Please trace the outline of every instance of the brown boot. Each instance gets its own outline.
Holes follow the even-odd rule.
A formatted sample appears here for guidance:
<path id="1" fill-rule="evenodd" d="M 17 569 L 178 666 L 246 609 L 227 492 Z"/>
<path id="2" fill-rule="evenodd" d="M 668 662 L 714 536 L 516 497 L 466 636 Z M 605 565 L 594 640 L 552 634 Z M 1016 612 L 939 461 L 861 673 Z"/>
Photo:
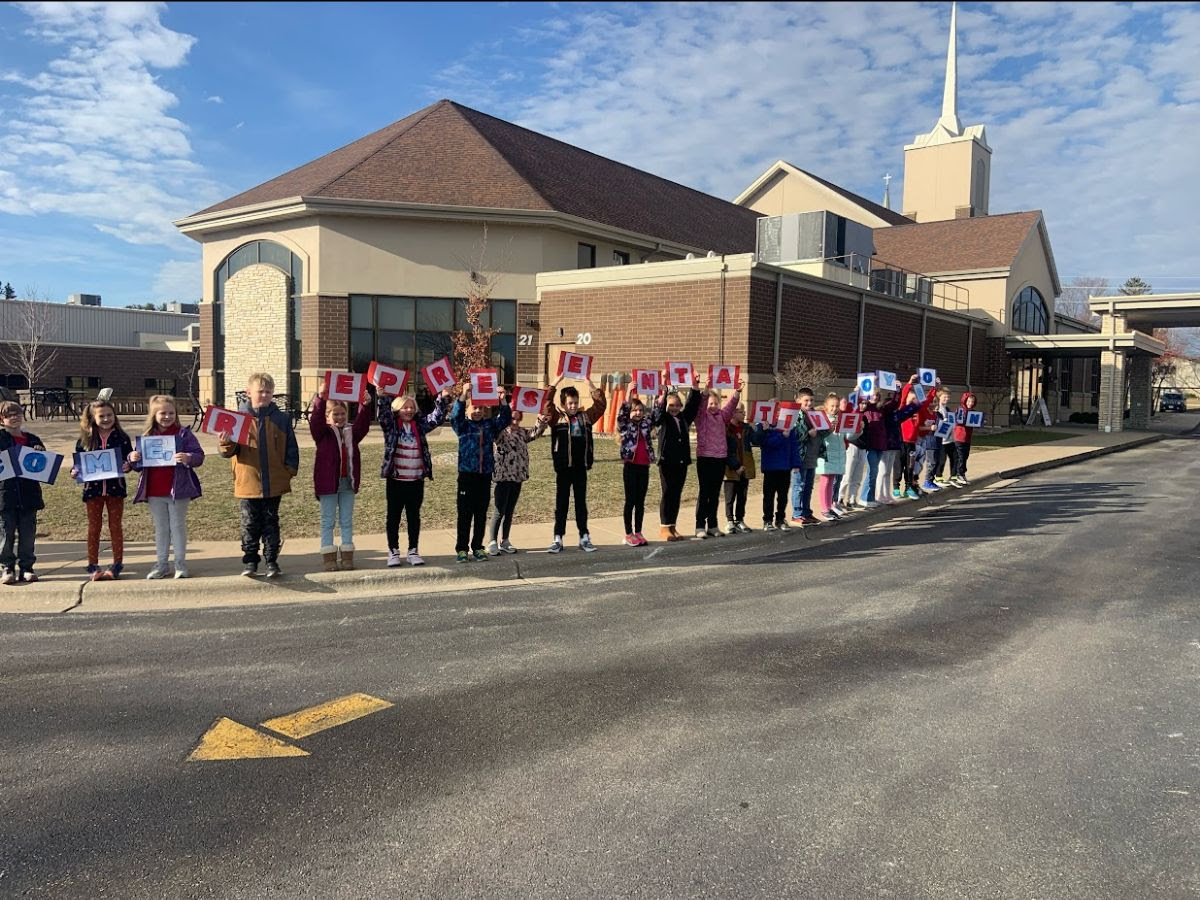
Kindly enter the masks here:
<path id="1" fill-rule="evenodd" d="M 678 533 L 675 526 L 671 525 L 669 528 L 670 536 L 668 539 L 671 541 L 682 541 L 687 539 Z"/>
<path id="2" fill-rule="evenodd" d="M 354 570 L 354 550 L 342 548 L 340 552 L 340 570 Z"/>
<path id="3" fill-rule="evenodd" d="M 337 560 L 337 553 L 336 552 L 327 552 L 322 554 L 323 562 L 323 570 L 326 572 L 338 571 Z"/>
<path id="4" fill-rule="evenodd" d="M 661 541 L 670 541 L 674 539 L 671 537 L 672 527 L 664 525 L 660 527 L 660 532 L 659 536 Z"/>

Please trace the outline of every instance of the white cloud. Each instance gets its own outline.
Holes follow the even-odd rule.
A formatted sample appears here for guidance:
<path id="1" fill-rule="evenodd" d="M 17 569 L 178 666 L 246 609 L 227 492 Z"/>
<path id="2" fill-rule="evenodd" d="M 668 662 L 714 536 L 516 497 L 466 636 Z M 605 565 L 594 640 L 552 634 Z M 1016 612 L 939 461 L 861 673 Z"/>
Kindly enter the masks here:
<path id="1" fill-rule="evenodd" d="M 201 282 L 201 263 L 197 252 L 197 258 L 189 260 L 170 260 L 162 264 L 153 281 L 153 298 L 155 302 L 196 302 L 201 299 L 203 292 Z"/>
<path id="2" fill-rule="evenodd" d="M 170 223 L 220 194 L 193 156 L 185 125 L 170 114 L 178 99 L 157 81 L 151 70 L 183 66 L 195 38 L 165 28 L 159 20 L 161 3 L 27 3 L 20 6 L 32 19 L 28 33 L 34 40 L 62 49 L 43 71 L 30 75 L 8 71 L 0 79 L 17 111 L 6 124 L 8 139 L 0 144 L 0 211 L 21 216 L 58 213 L 90 219 L 98 230 L 134 244 L 179 244 L 182 239 Z"/>
<path id="3" fill-rule="evenodd" d="M 205 102 L 217 104 L 223 104 L 224 102 L 223 98 L 218 95 L 212 95 L 207 97 Z"/>
<path id="4" fill-rule="evenodd" d="M 435 91 L 602 154 L 729 199 L 780 157 L 879 201 L 884 171 L 901 172 L 903 145 L 931 127 L 939 114 L 949 14 L 947 4 L 775 4 L 679 4 L 588 7 L 527 27 L 496 49 L 482 44 L 435 79 Z M 1192 4 L 1026 3 L 961 6 L 959 12 L 959 113 L 965 124 L 984 123 L 993 149 L 992 212 L 1041 207 L 1045 213 L 1062 271 L 1200 273 L 1189 223 L 1200 200 L 1193 160 L 1200 129 L 1200 71 L 1195 64 L 1195 46 L 1200 37 L 1200 8 Z M 525 69 L 518 95 L 498 73 Z M 895 181 L 891 191 L 898 207 L 903 183 Z"/>

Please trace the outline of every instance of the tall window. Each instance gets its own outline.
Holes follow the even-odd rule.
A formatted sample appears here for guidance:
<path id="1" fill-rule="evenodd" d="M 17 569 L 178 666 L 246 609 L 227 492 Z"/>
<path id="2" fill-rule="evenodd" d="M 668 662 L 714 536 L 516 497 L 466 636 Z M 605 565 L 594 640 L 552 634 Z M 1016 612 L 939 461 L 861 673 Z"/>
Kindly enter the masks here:
<path id="1" fill-rule="evenodd" d="M 613 265 L 630 265 L 630 253 L 627 251 L 613 250 Z"/>
<path id="2" fill-rule="evenodd" d="M 1072 361 L 1070 357 L 1063 357 L 1060 362 L 1059 382 L 1060 392 L 1060 406 L 1071 407 L 1072 381 L 1073 376 L 1072 369 Z"/>
<path id="3" fill-rule="evenodd" d="M 1026 287 L 1018 295 L 1013 304 L 1011 326 L 1012 330 L 1032 334 L 1043 334 L 1048 333 L 1048 309 L 1040 292 L 1035 287 Z"/>
<path id="4" fill-rule="evenodd" d="M 240 246 L 226 257 L 215 270 L 214 311 L 215 334 L 213 343 L 215 378 L 214 392 L 217 398 L 224 395 L 224 344 L 225 326 L 223 313 L 225 286 L 228 279 L 247 266 L 258 263 L 272 265 L 290 277 L 289 311 L 287 333 L 289 363 L 288 392 L 294 400 L 299 397 L 299 372 L 301 360 L 301 331 L 299 294 L 303 284 L 302 260 L 287 248 L 273 241 L 257 240 Z"/>
<path id="5" fill-rule="evenodd" d="M 453 331 L 467 329 L 465 299 L 350 295 L 350 360 L 353 371 L 364 372 L 372 360 L 408 370 L 420 395 L 426 387 L 417 374 L 422 367 L 453 353 Z M 498 329 L 491 339 L 492 364 L 500 370 L 505 384 L 514 384 L 516 379 L 516 300 L 491 300 L 481 319 L 481 327 Z"/>
<path id="6" fill-rule="evenodd" d="M 577 269 L 596 268 L 596 249 L 595 245 L 583 243 L 579 243 L 577 251 Z"/>

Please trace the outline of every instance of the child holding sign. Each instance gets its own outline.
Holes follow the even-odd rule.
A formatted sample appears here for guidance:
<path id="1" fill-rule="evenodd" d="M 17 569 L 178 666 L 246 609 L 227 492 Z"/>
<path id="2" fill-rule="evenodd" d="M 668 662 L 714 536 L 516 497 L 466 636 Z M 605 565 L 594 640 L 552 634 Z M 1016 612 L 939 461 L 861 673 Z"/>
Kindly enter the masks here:
<path id="1" fill-rule="evenodd" d="M 512 422 L 504 388 L 499 389 L 499 412 L 491 418 L 487 406 L 472 402 L 471 386 L 468 382 L 463 384 L 460 399 L 456 401 L 450 415 L 450 423 L 458 439 L 457 541 L 456 546 L 457 562 L 486 561 L 489 557 L 484 551 L 483 539 L 494 464 L 494 446 L 497 436 Z"/>
<path id="2" fill-rule="evenodd" d="M 785 430 L 772 427 L 765 427 L 760 422 L 749 435 L 750 444 L 761 448 L 760 468 L 763 474 L 763 531 L 791 531 L 786 516 L 789 489 L 793 471 L 804 466 L 801 440 L 798 429 L 805 426 L 797 425 Z"/>
<path id="3" fill-rule="evenodd" d="M 723 487 L 727 523 L 725 529 L 727 535 L 753 531 L 744 522 L 744 517 L 749 484 L 756 476 L 754 458 L 749 439 L 751 428 L 745 424 L 744 407 L 738 405 L 726 429 L 728 454 Z"/>
<path id="4" fill-rule="evenodd" d="M 146 577 L 151 580 L 165 578 L 167 574 L 169 551 L 174 548 L 175 570 L 174 577 L 180 579 L 189 577 L 186 561 L 187 543 L 186 517 L 190 501 L 201 496 L 200 482 L 193 470 L 204 463 L 205 453 L 191 430 L 179 424 L 175 398 L 165 395 L 154 395 L 148 402 L 148 413 L 139 447 L 128 456 L 133 469 L 142 472 L 133 503 L 147 502 L 155 528 L 156 563 Z M 172 448 L 168 465 L 162 465 L 158 459 L 149 459 Z M 158 438 L 172 438 L 169 443 Z"/>
<path id="5" fill-rule="evenodd" d="M 636 547 L 648 544 L 642 533 L 646 493 L 648 489 L 650 468 L 656 461 L 652 438 L 652 433 L 659 407 L 654 406 L 654 414 L 647 415 L 645 405 L 639 395 L 638 384 L 639 380 L 635 374 L 629 399 L 619 409 L 616 421 L 623 472 L 625 545 Z"/>
<path id="6" fill-rule="evenodd" d="M 424 561 L 418 551 L 425 480 L 432 480 L 432 458 L 426 436 L 442 424 L 454 395 L 443 383 L 430 414 L 419 416 L 417 402 L 412 396 L 388 397 L 380 390 L 375 397 L 376 417 L 384 436 L 384 451 L 380 477 L 386 480 L 387 515 L 385 532 L 388 546 L 388 567 L 399 567 L 402 562 L 399 539 L 399 527 L 402 515 L 407 523 L 408 552 L 406 557 L 410 566 L 424 565 Z"/>
<path id="7" fill-rule="evenodd" d="M 842 518 L 836 506 L 841 481 L 845 471 L 846 443 L 844 436 L 835 428 L 825 432 L 815 471 L 818 479 L 821 514 L 826 521 Z M 824 412 L 831 422 L 836 423 L 840 405 L 840 397 L 835 393 L 828 393 L 824 406 Z"/>
<path id="8" fill-rule="evenodd" d="M 515 554 L 519 551 L 510 543 L 510 534 L 516 506 L 519 499 L 523 483 L 530 478 L 530 461 L 528 444 L 541 436 L 547 426 L 549 419 L 547 415 L 538 415 L 536 428 L 522 428 L 524 413 L 514 409 L 511 414 L 511 424 L 497 434 L 495 442 L 495 461 L 493 474 L 494 488 L 494 505 L 488 525 L 489 535 L 488 556 L 497 556 L 503 553 Z"/>
<path id="9" fill-rule="evenodd" d="M 37 512 L 44 508 L 40 482 L 35 480 L 18 477 L 15 471 L 17 450 L 24 447 L 36 450 L 45 450 L 43 443 L 35 434 L 24 430 L 24 418 L 21 406 L 16 402 L 0 401 L 0 477 L 0 522 L 3 528 L 3 544 L 0 550 L 0 584 L 11 585 L 18 582 L 31 583 L 39 580 L 33 569 L 36 561 L 35 544 Z"/>
<path id="10" fill-rule="evenodd" d="M 678 392 L 664 390 L 656 407 L 654 421 L 658 423 L 657 450 L 660 484 L 660 538 L 669 541 L 678 541 L 687 539 L 677 532 L 676 523 L 688 468 L 691 464 L 690 426 L 700 410 L 701 398 L 697 380 L 693 372 L 690 395 L 685 406 Z M 664 372 L 664 384 L 669 383 L 669 370 Z"/>
<path id="11" fill-rule="evenodd" d="M 316 449 L 313 472 L 314 491 L 320 506 L 320 528 L 323 571 L 354 570 L 353 518 L 355 499 L 361 484 L 361 458 L 359 445 L 370 430 L 373 403 L 360 398 L 353 425 L 349 425 L 349 409 L 344 401 L 328 399 L 329 385 L 326 381 L 313 400 L 309 418 L 310 433 Z M 333 540 L 335 517 L 339 524 L 341 548 Z M 372 385 L 365 388 L 368 393 L 376 389 Z"/>
<path id="12" fill-rule="evenodd" d="M 282 544 L 279 517 L 279 507 L 283 495 L 290 492 L 290 484 L 298 469 L 299 451 L 291 417 L 273 403 L 275 382 L 268 373 L 255 373 L 249 377 L 247 387 L 249 398 L 239 409 L 253 417 L 253 424 L 245 438 L 245 444 L 235 442 L 227 431 L 218 435 L 220 456 L 231 459 L 234 481 L 234 492 L 240 506 L 243 577 L 257 576 L 261 543 L 267 578 L 281 577 L 278 557 Z"/>
<path id="13" fill-rule="evenodd" d="M 120 473 L 109 479 L 86 481 L 83 486 L 82 498 L 87 510 L 87 546 L 88 562 L 87 571 L 93 581 L 117 579 L 123 570 L 123 509 L 127 491 L 126 480 Z M 80 423 L 80 436 L 74 449 L 78 453 L 115 448 L 119 472 L 128 472 L 131 467 L 129 458 L 133 451 L 131 439 L 121 428 L 113 406 L 107 401 L 93 400 L 84 408 Z M 99 567 L 99 545 L 104 516 L 107 511 L 107 515 L 113 562 L 106 570 Z M 71 467 L 72 476 L 78 478 L 82 472 L 76 467 Z"/>
<path id="14" fill-rule="evenodd" d="M 974 410 L 976 403 L 976 396 L 968 390 L 962 394 L 960 405 L 956 415 L 956 424 L 953 433 L 955 451 L 954 456 L 954 464 L 951 480 L 960 487 L 966 486 L 969 482 L 966 476 L 967 468 L 967 461 L 970 455 L 971 445 L 974 428 L 966 424 L 968 418 L 967 414 Z"/>
<path id="15" fill-rule="evenodd" d="M 591 390 L 592 404 L 585 412 L 579 409 L 579 391 L 572 386 L 562 388 L 559 395 L 561 409 L 552 402 L 549 411 L 551 434 L 551 453 L 556 475 L 556 494 L 554 540 L 548 549 L 550 553 L 559 553 L 562 549 L 567 516 L 572 494 L 575 502 L 576 523 L 579 533 L 579 548 L 588 553 L 597 549 L 590 540 L 588 529 L 587 478 L 594 461 L 592 431 L 594 423 L 603 415 L 607 402 L 603 390 L 596 388 L 589 379 L 587 383 Z M 556 389 L 565 376 L 560 376 L 553 386 Z"/>
<path id="16" fill-rule="evenodd" d="M 701 394 L 701 407 L 695 422 L 696 436 L 696 468 L 699 488 L 696 510 L 696 539 L 722 536 L 717 524 L 717 517 L 728 456 L 726 429 L 738 405 L 740 393 L 736 387 L 722 408 L 719 394 L 710 385 Z"/>

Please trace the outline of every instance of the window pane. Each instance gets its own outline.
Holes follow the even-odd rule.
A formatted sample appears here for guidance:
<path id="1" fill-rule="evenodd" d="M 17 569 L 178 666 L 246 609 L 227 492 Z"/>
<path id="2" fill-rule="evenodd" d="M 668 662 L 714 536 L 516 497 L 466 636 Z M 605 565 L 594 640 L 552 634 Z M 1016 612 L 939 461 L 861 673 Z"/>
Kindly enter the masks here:
<path id="1" fill-rule="evenodd" d="M 613 253 L 613 265 L 630 265 L 630 256 L 629 252 L 623 251 L 615 251 Z"/>
<path id="2" fill-rule="evenodd" d="M 594 268 L 596 264 L 596 246 L 583 243 L 578 243 L 578 250 L 577 268 Z"/>
<path id="3" fill-rule="evenodd" d="M 291 252 L 281 245 L 270 241 L 259 241 L 260 262 L 273 265 L 290 275 L 291 271 Z"/>
<path id="4" fill-rule="evenodd" d="M 380 330 L 377 337 L 376 352 L 376 359 L 382 363 L 400 368 L 411 369 L 413 361 L 413 331 L 390 331 Z"/>
<path id="5" fill-rule="evenodd" d="M 350 361 L 352 370 L 358 372 L 365 372 L 374 357 L 374 337 L 372 331 L 363 329 L 352 329 L 350 336 Z"/>
<path id="6" fill-rule="evenodd" d="M 417 329 L 421 331 L 440 331 L 449 332 L 454 329 L 454 300 L 445 299 L 420 298 L 417 302 Z"/>
<path id="7" fill-rule="evenodd" d="M 470 327 L 467 321 L 466 314 L 467 299 L 456 301 L 456 329 L 470 332 Z M 479 325 L 483 328 L 488 329 L 490 320 L 490 310 L 486 306 L 481 313 Z"/>
<path id="8" fill-rule="evenodd" d="M 492 353 L 492 365 L 501 369 L 503 382 L 507 385 L 514 384 L 516 379 L 516 336 L 512 334 L 498 334 L 493 336 L 491 343 Z"/>
<path id="9" fill-rule="evenodd" d="M 350 328 L 362 328 L 369 329 L 374 327 L 373 310 L 373 298 L 366 295 L 350 295 Z"/>
<path id="10" fill-rule="evenodd" d="M 219 303 L 224 300 L 225 284 L 228 278 L 228 266 L 223 263 L 217 271 L 216 276 L 216 283 L 215 300 Z"/>
<path id="11" fill-rule="evenodd" d="M 414 327 L 414 314 L 415 304 L 413 298 L 406 298 L 387 297 L 377 299 L 378 325 L 379 329 L 402 330 L 411 331 Z"/>
<path id="12" fill-rule="evenodd" d="M 239 271 L 247 266 L 258 262 L 259 246 L 259 242 L 253 242 L 236 250 L 229 258 L 229 276 L 231 277 Z"/>
<path id="13" fill-rule="evenodd" d="M 416 364 L 418 368 L 438 360 L 445 356 L 452 355 L 453 347 L 451 335 L 447 333 L 425 332 L 417 332 L 416 337 Z"/>
<path id="14" fill-rule="evenodd" d="M 493 326 L 503 333 L 514 333 L 516 329 L 516 314 L 517 304 L 513 301 L 493 301 L 491 305 L 492 320 Z"/>

